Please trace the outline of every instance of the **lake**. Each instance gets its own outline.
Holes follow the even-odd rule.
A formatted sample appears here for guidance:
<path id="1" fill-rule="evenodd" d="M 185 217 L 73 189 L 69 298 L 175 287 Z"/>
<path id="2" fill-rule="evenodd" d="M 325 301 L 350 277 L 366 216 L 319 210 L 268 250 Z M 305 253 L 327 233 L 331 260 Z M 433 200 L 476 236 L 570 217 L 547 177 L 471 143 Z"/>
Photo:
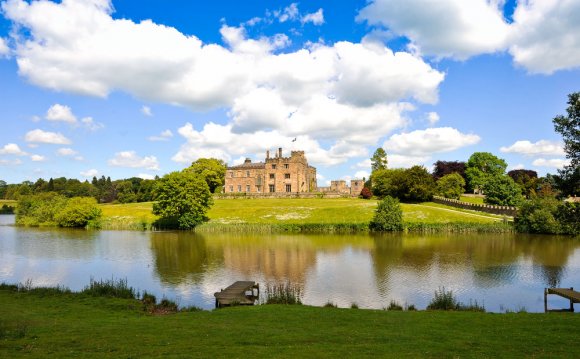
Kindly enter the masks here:
<path id="1" fill-rule="evenodd" d="M 207 309 L 215 308 L 213 293 L 238 280 L 254 280 L 262 285 L 289 282 L 302 288 L 304 304 L 321 306 L 330 301 L 341 307 L 350 307 L 354 302 L 361 308 L 385 308 L 393 299 L 401 304 L 412 304 L 424 310 L 438 288 L 450 289 L 461 302 L 476 301 L 492 312 L 524 309 L 530 312 L 543 312 L 543 288 L 551 286 L 580 287 L 580 240 L 568 237 L 510 234 L 476 235 L 357 234 L 347 235 L 260 234 L 168 232 L 96 231 L 13 227 L 14 216 L 0 216 L 0 283 L 22 283 L 31 279 L 33 286 L 48 286 L 63 285 L 75 291 L 84 288 L 92 279 L 127 279 L 130 286 L 176 301 L 181 306 L 195 305 Z M 568 301 L 550 295 L 550 308 L 568 307 Z"/>

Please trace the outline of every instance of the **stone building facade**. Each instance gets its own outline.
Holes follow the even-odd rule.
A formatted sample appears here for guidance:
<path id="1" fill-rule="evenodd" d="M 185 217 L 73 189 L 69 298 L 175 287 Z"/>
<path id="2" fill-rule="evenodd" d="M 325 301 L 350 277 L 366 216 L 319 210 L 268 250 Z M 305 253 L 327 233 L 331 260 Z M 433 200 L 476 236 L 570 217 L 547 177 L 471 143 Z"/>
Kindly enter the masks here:
<path id="1" fill-rule="evenodd" d="M 266 151 L 266 157 L 265 162 L 252 163 L 248 157 L 243 164 L 235 166 L 227 167 L 224 188 L 224 193 L 294 193 L 313 192 L 317 190 L 316 169 L 308 164 L 304 151 L 291 151 L 290 157 L 283 157 L 282 148 L 279 148 L 273 157 L 270 157 L 270 151 Z"/>
<path id="2" fill-rule="evenodd" d="M 324 193 L 337 193 L 343 195 L 349 195 L 353 197 L 358 197 L 360 194 L 364 186 L 364 180 L 358 179 L 350 180 L 350 187 L 345 180 L 332 180 L 329 187 L 318 187 L 318 191 Z"/>

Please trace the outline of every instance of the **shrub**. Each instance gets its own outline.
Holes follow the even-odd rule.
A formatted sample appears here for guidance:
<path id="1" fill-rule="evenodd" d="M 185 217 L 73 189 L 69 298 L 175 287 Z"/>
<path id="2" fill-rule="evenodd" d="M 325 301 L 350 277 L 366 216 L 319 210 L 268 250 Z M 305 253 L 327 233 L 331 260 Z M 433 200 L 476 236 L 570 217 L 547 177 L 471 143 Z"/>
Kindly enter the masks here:
<path id="1" fill-rule="evenodd" d="M 83 289 L 81 293 L 97 297 L 112 297 L 119 298 L 132 299 L 136 298 L 135 292 L 133 288 L 127 285 L 127 280 L 125 279 L 114 280 L 114 279 L 109 280 L 105 280 L 95 281 L 92 277 L 88 286 Z"/>
<path id="2" fill-rule="evenodd" d="M 560 230 L 562 234 L 580 235 L 580 203 L 563 203 L 558 206 L 556 210 L 554 215 L 560 226 Z"/>
<path id="3" fill-rule="evenodd" d="M 554 214 L 557 212 L 559 203 L 556 199 L 548 197 L 549 198 L 536 198 L 530 201 L 524 202 L 520 207 L 514 221 L 515 227 L 518 232 L 531 233 L 552 234 L 561 233 L 560 225 Z"/>
<path id="4" fill-rule="evenodd" d="M 402 209 L 398 200 L 389 196 L 387 196 L 379 203 L 373 218 L 369 224 L 369 228 L 374 231 L 401 231 L 403 228 Z"/>
<path id="5" fill-rule="evenodd" d="M 484 202 L 488 204 L 504 206 L 517 206 L 522 202 L 523 198 L 521 192 L 521 188 L 516 184 L 512 178 L 506 175 L 497 175 L 495 176 L 488 176 L 485 182 L 482 186 L 484 192 L 486 196 Z"/>
<path id="6" fill-rule="evenodd" d="M 360 196 L 364 199 L 368 199 L 372 198 L 372 194 L 373 195 L 371 191 L 368 187 L 363 187 L 363 189 L 361 191 Z"/>
<path id="7" fill-rule="evenodd" d="M 388 307 L 387 308 L 388 311 L 402 311 L 403 309 L 403 308 L 400 304 L 393 300 L 392 299 Z"/>
<path id="8" fill-rule="evenodd" d="M 101 209 L 97 205 L 97 200 L 91 197 L 74 197 L 67 200 L 66 204 L 55 216 L 55 220 L 60 227 L 86 227 L 89 223 L 98 219 L 102 213 Z"/>
<path id="9" fill-rule="evenodd" d="M 437 188 L 437 194 L 446 198 L 455 199 L 459 200 L 465 189 L 465 181 L 462 176 L 457 173 L 453 173 L 444 176 L 439 179 L 436 184 Z"/>
<path id="10" fill-rule="evenodd" d="M 267 285 L 264 295 L 266 304 L 301 304 L 301 291 L 299 287 L 286 282 L 285 284 Z"/>
<path id="11" fill-rule="evenodd" d="M 428 310 L 460 310 L 460 304 L 454 296 L 452 291 L 445 291 L 445 288 L 440 288 L 435 291 L 435 295 L 427 307 Z"/>

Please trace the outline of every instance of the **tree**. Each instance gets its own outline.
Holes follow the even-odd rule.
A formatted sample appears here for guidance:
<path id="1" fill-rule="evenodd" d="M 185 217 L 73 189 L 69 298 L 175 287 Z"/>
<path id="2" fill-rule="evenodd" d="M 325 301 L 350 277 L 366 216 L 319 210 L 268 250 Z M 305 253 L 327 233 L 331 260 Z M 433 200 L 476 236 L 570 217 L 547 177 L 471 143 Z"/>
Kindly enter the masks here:
<path id="1" fill-rule="evenodd" d="M 65 205 L 55 216 L 56 223 L 61 227 L 85 227 L 90 223 L 99 219 L 102 213 L 101 209 L 98 207 L 96 199 L 89 197 L 74 197 L 67 200 Z"/>
<path id="2" fill-rule="evenodd" d="M 383 148 L 379 146 L 376 150 L 371 158 L 371 167 L 372 173 L 373 173 L 378 170 L 382 170 L 387 169 L 388 162 L 387 158 L 387 154 Z"/>
<path id="3" fill-rule="evenodd" d="M 567 116 L 559 115 L 553 119 L 555 131 L 562 135 L 564 143 L 564 150 L 568 159 L 570 159 L 570 165 L 559 171 L 559 181 L 558 186 L 563 195 L 568 196 L 580 193 L 580 92 L 576 92 L 568 95 L 568 99 Z"/>
<path id="4" fill-rule="evenodd" d="M 505 206 L 518 206 L 523 200 L 520 187 L 514 182 L 512 178 L 506 175 L 498 175 L 494 176 L 489 176 L 482 187 L 486 196 L 484 200 L 485 203 L 489 204 Z"/>
<path id="5" fill-rule="evenodd" d="M 384 169 L 375 171 L 373 175 L 373 186 L 372 193 L 381 198 L 388 196 L 394 197 L 404 202 L 422 202 L 431 200 L 435 190 L 435 182 L 431 176 L 423 166 L 414 166 L 408 169 Z"/>
<path id="6" fill-rule="evenodd" d="M 466 179 L 465 175 L 466 163 L 457 161 L 442 161 L 438 160 L 440 161 L 434 162 L 433 177 L 437 180 L 446 175 L 453 173 L 457 173 Z"/>
<path id="7" fill-rule="evenodd" d="M 363 189 L 361 191 L 360 196 L 364 199 L 368 199 L 372 198 L 372 194 L 373 195 L 371 191 L 368 187 L 363 187 Z"/>
<path id="8" fill-rule="evenodd" d="M 2 180 L 0 180 L 0 199 L 5 199 L 6 192 L 8 187 L 6 182 Z"/>
<path id="9" fill-rule="evenodd" d="M 481 188 L 487 182 L 490 177 L 498 176 L 504 174 L 508 164 L 503 160 L 488 152 L 475 152 L 470 157 L 467 163 L 465 172 L 469 189 L 474 190 Z"/>
<path id="10" fill-rule="evenodd" d="M 538 185 L 538 179 L 537 172 L 532 170 L 519 169 L 513 170 L 507 173 L 520 187 L 522 189 L 522 193 L 528 198 L 535 196 Z"/>
<path id="11" fill-rule="evenodd" d="M 461 194 L 463 194 L 465 189 L 465 181 L 461 175 L 457 173 L 452 173 L 444 176 L 439 179 L 436 183 L 437 188 L 436 192 L 437 194 L 446 198 L 456 199 L 460 199 Z"/>
<path id="12" fill-rule="evenodd" d="M 395 198 L 388 196 L 386 196 L 378 205 L 373 218 L 369 224 L 369 228 L 374 231 L 399 231 L 403 229 L 402 210 L 399 201 Z"/>
<path id="13" fill-rule="evenodd" d="M 181 229 L 192 229 L 196 226 L 207 220 L 206 214 L 208 210 L 213 203 L 213 199 L 208 186 L 204 178 L 199 174 L 189 171 L 184 171 L 180 172 L 173 172 L 166 175 L 158 181 L 155 190 L 155 194 L 157 202 L 153 204 L 153 213 L 160 216 L 165 223 L 172 224 Z"/>
<path id="14" fill-rule="evenodd" d="M 398 198 L 402 198 L 404 190 L 403 188 L 404 180 L 404 169 L 377 169 L 372 176 L 372 193 L 380 198 L 387 196 Z"/>
<path id="15" fill-rule="evenodd" d="M 200 158 L 191 164 L 185 171 L 192 172 L 201 175 L 204 179 L 208 185 L 211 193 L 216 193 L 216 189 L 219 193 L 225 182 L 226 164 L 221 160 L 213 158 Z"/>

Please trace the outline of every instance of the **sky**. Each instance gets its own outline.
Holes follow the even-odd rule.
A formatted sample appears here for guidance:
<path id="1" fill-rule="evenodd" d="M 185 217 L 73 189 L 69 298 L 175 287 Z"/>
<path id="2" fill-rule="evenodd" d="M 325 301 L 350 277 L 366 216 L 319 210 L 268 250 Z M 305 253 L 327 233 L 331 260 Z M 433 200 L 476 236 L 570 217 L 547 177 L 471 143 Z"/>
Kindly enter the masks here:
<path id="1" fill-rule="evenodd" d="M 309 163 L 317 168 L 319 185 L 325 185 L 331 180 L 369 177 L 371 154 L 379 147 L 386 149 L 390 168 L 422 165 L 430 170 L 436 160 L 466 161 L 473 152 L 490 152 L 507 161 L 508 170 L 526 168 L 544 175 L 567 165 L 561 136 L 554 132 L 552 118 L 566 112 L 567 95 L 580 89 L 580 0 L 454 0 L 284 1 L 92 0 L 0 0 L 0 179 L 10 183 L 60 177 L 88 179 L 105 175 L 115 179 L 134 177 L 149 178 L 185 168 L 198 158 L 213 157 L 232 165 L 241 163 L 247 157 L 261 162 L 267 150 L 305 150 Z"/>

